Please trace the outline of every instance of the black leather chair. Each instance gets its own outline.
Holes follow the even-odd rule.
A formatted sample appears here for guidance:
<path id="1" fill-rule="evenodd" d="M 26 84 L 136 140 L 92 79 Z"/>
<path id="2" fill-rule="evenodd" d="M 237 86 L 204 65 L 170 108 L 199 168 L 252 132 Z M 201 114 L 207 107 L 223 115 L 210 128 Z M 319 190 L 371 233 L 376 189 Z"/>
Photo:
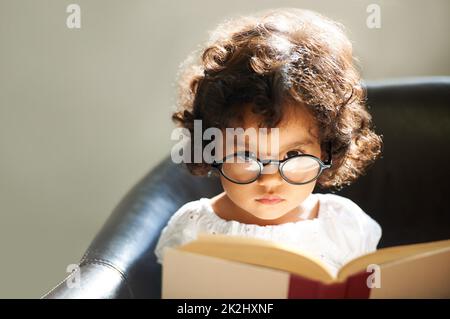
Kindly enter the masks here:
<path id="1" fill-rule="evenodd" d="M 368 104 L 376 126 L 376 132 L 384 136 L 383 157 L 376 162 L 365 176 L 361 177 L 357 182 L 337 193 L 352 199 L 381 224 L 384 231 L 379 247 L 429 241 L 450 238 L 450 211 L 448 202 L 450 174 L 449 164 L 450 126 L 450 77 L 432 77 L 384 81 L 367 84 L 368 94 Z M 175 211 L 185 203 L 203 197 L 210 197 L 222 191 L 219 180 L 215 178 L 193 177 L 183 167 L 173 164 L 167 156 L 158 166 L 153 169 L 134 186 L 115 209 L 93 241 L 80 261 L 81 283 L 79 287 L 69 288 L 66 282 L 71 279 L 71 274 L 41 298 L 161 298 L 161 267 L 156 261 L 153 251 L 161 230 Z"/>

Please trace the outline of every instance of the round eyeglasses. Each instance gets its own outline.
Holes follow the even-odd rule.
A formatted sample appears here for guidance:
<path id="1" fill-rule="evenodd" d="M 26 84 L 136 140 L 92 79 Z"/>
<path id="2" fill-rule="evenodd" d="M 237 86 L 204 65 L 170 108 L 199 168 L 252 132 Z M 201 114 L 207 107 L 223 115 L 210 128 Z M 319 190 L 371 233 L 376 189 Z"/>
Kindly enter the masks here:
<path id="1" fill-rule="evenodd" d="M 300 154 L 292 156 L 282 160 L 267 160 L 263 161 L 259 159 L 252 153 L 248 151 L 243 151 L 228 155 L 220 163 L 213 161 L 212 167 L 219 170 L 222 175 L 228 180 L 237 184 L 248 184 L 257 180 L 263 172 L 265 166 L 271 164 L 278 165 L 278 171 L 284 180 L 291 184 L 298 185 L 306 184 L 312 182 L 318 178 L 324 170 L 330 168 L 332 164 L 331 155 L 331 143 L 328 144 L 328 158 L 325 163 L 315 156 L 308 154 Z"/>

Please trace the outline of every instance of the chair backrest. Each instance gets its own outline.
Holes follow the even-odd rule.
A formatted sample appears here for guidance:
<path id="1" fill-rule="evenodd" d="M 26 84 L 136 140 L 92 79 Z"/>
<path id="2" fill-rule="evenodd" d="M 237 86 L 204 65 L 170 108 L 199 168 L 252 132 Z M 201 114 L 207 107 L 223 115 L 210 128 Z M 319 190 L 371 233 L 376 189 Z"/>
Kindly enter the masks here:
<path id="1" fill-rule="evenodd" d="M 381 224 L 384 232 L 379 247 L 450 238 L 450 212 L 445 200 L 448 196 L 450 175 L 447 167 L 450 139 L 450 77 L 402 80 L 367 84 L 369 109 L 372 114 L 376 132 L 383 135 L 384 145 L 382 158 L 377 161 L 365 175 L 352 185 L 337 193 L 352 199 Z M 48 298 L 105 298 L 161 298 L 161 269 L 153 252 L 161 231 L 173 213 L 185 203 L 203 197 L 211 197 L 223 190 L 217 177 L 208 178 L 191 176 L 181 165 L 174 165 L 167 156 L 162 162 L 133 187 L 115 209 L 93 241 L 80 262 L 82 283 L 81 287 L 68 289 L 64 284 L 68 278 L 43 297 Z"/>
<path id="2" fill-rule="evenodd" d="M 383 134 L 383 155 L 362 178 L 349 187 L 338 193 L 352 199 L 379 222 L 383 229 L 383 235 L 378 247 L 382 247 L 450 238 L 450 210 L 446 201 L 449 191 L 450 170 L 447 166 L 450 151 L 450 77 L 435 77 L 373 83 L 368 85 L 368 102 L 377 133 Z"/>

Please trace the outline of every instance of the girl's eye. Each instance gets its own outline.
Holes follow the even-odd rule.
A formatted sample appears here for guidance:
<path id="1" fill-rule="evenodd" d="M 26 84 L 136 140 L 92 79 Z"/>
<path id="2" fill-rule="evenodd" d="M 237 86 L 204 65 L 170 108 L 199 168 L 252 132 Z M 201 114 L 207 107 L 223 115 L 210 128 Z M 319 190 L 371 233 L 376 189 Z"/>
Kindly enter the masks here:
<path id="1" fill-rule="evenodd" d="M 286 154 L 285 158 L 288 158 L 299 155 L 305 153 L 300 150 L 290 150 L 292 151 L 288 151 Z"/>

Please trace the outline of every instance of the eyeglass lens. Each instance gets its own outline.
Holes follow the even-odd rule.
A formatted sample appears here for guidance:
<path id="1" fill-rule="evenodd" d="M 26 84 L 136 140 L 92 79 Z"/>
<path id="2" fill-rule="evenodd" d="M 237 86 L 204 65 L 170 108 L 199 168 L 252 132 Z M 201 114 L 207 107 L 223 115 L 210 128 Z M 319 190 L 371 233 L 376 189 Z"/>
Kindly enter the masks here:
<path id="1" fill-rule="evenodd" d="M 308 156 L 302 156 L 300 157 L 293 157 L 282 163 L 280 169 L 285 179 L 293 183 L 305 183 L 311 181 L 317 177 L 320 172 L 320 164 L 314 157 Z M 225 161 L 222 165 L 222 173 L 228 178 L 239 183 L 246 183 L 255 180 L 259 175 L 262 168 L 256 159 L 240 155 L 235 155 Z"/>

